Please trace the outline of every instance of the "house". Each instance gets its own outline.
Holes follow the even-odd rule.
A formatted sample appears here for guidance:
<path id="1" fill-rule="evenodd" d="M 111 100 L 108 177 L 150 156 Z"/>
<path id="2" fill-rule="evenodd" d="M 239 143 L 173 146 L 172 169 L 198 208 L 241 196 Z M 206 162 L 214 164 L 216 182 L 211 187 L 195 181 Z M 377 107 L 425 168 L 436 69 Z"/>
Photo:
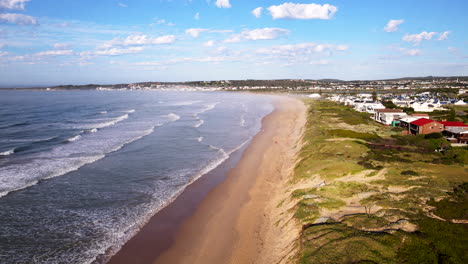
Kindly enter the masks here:
<path id="1" fill-rule="evenodd" d="M 468 124 L 465 124 L 461 122 L 455 121 L 440 121 L 438 122 L 443 124 L 445 129 L 452 128 L 459 128 L 463 130 L 468 130 Z"/>
<path id="2" fill-rule="evenodd" d="M 444 129 L 444 125 L 436 121 L 429 119 L 425 118 L 421 118 L 419 119 L 414 121 L 410 123 L 409 128 L 409 133 L 414 135 L 423 134 L 437 133 L 437 132 L 441 133 Z"/>
<path id="3" fill-rule="evenodd" d="M 406 129 L 406 131 L 409 131 L 411 122 L 415 121 L 421 118 L 418 117 L 408 116 L 409 117 L 400 118 L 399 122 L 399 126 Z"/>
<path id="4" fill-rule="evenodd" d="M 376 109 L 373 118 L 378 122 L 387 125 L 391 125 L 393 120 L 394 120 L 405 115 L 407 115 L 400 109 Z"/>
<path id="5" fill-rule="evenodd" d="M 468 144 L 468 130 L 463 128 L 457 127 L 448 127 L 450 128 L 446 128 L 443 132 L 444 136 L 446 137 L 449 142 L 454 143 L 461 143 Z"/>

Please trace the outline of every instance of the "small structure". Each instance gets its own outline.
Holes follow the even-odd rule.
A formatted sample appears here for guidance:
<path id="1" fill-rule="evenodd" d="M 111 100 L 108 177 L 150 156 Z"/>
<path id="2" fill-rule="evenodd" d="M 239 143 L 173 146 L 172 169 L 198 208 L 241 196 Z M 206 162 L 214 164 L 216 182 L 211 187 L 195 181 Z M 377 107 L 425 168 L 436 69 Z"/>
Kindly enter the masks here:
<path id="1" fill-rule="evenodd" d="M 452 128 L 459 128 L 463 130 L 468 130 L 468 124 L 465 124 L 461 122 L 455 121 L 439 121 L 439 123 L 443 124 L 445 129 Z"/>
<path id="2" fill-rule="evenodd" d="M 421 134 L 440 133 L 445 130 L 444 129 L 444 125 L 436 121 L 429 119 L 425 118 L 421 118 L 419 119 L 414 121 L 410 123 L 409 130 L 410 133 L 416 135 Z"/>
<path id="3" fill-rule="evenodd" d="M 449 142 L 453 143 L 457 143 L 468 144 L 468 130 L 463 128 L 457 127 L 449 127 L 451 128 L 446 128 L 443 132 L 444 136 L 446 137 Z"/>
<path id="4" fill-rule="evenodd" d="M 406 114 L 400 109 L 376 109 L 373 118 L 378 122 L 387 125 L 391 125 L 394 120 L 399 118 Z"/>
<path id="5" fill-rule="evenodd" d="M 314 93 L 307 96 L 310 98 L 316 99 L 321 97 L 321 95 L 317 93 Z"/>

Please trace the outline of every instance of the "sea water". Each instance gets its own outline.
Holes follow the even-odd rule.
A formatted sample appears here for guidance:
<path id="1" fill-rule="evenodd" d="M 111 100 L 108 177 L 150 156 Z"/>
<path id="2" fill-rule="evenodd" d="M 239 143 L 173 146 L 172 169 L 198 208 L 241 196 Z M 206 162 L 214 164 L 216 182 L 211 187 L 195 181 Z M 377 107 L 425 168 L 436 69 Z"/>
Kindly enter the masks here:
<path id="1" fill-rule="evenodd" d="M 270 97 L 249 94 L 213 92 L 123 91 L 0 91 L 0 263 L 92 263 L 106 255 L 113 254 L 129 239 L 157 212 L 172 201 L 191 183 L 219 165 L 233 153 L 249 142 L 260 129 L 262 118 L 273 110 Z"/>

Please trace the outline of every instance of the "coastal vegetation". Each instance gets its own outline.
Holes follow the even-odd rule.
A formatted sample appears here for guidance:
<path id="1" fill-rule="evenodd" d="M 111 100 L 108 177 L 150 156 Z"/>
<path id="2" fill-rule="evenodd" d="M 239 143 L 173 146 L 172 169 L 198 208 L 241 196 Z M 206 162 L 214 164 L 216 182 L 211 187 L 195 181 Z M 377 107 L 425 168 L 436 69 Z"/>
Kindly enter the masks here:
<path id="1" fill-rule="evenodd" d="M 400 132 L 371 121 L 367 114 L 359 113 L 348 107 L 330 101 L 306 100 L 308 107 L 308 117 L 301 148 L 291 181 L 291 201 L 294 218 L 302 227 L 297 258 L 297 263 L 468 263 L 468 148 L 452 148 L 448 142 L 437 134 L 414 136 L 402 136 Z"/>

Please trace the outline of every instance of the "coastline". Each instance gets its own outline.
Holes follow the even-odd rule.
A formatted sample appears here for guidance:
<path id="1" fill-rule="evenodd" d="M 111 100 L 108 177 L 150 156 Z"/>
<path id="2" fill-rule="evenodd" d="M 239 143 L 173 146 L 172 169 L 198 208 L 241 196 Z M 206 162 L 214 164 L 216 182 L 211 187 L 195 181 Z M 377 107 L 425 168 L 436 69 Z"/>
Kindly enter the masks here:
<path id="1" fill-rule="evenodd" d="M 166 263 L 270 263 L 274 260 L 278 260 L 286 254 L 283 250 L 292 251 L 284 245 L 285 239 L 278 236 L 282 231 L 274 224 L 275 209 L 282 193 L 278 192 L 286 183 L 294 165 L 294 159 L 305 121 L 306 108 L 301 101 L 286 97 L 276 97 L 274 100 L 275 110 L 262 120 L 262 129 L 244 149 L 234 154 L 241 156 L 228 159 L 228 163 L 216 169 L 207 177 L 203 177 L 189 187 L 170 205 L 155 215 L 140 231 L 136 236 L 128 241 L 116 255 L 112 257 L 108 263 Z M 217 182 L 211 181 L 211 188 L 205 185 L 210 177 L 217 177 Z M 158 237 L 160 230 L 170 239 Z M 179 223 L 170 222 L 178 214 Z M 185 211 L 185 205 L 190 208 Z M 199 192 L 206 192 L 205 196 Z M 166 223 L 170 226 L 160 225 Z"/>

